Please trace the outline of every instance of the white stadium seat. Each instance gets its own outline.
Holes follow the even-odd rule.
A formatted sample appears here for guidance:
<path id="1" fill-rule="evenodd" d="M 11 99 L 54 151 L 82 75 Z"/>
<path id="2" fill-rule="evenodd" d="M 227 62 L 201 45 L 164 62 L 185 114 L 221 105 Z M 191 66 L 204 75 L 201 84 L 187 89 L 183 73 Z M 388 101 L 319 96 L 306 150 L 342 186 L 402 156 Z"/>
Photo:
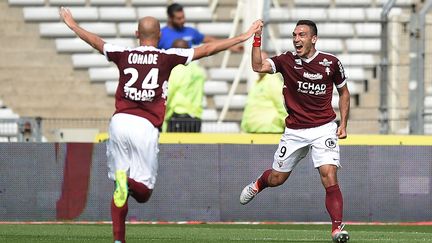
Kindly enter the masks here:
<path id="1" fill-rule="evenodd" d="M 416 3 L 416 0 L 396 0 L 396 4 L 395 4 L 396 6 L 407 7 L 411 5 L 412 4 Z M 378 5 L 382 5 L 388 2 L 388 0 L 376 0 L 376 2 Z"/>
<path id="2" fill-rule="evenodd" d="M 220 123 L 214 122 L 202 122 L 201 131 L 203 133 L 239 133 L 240 131 L 240 127 L 238 123 L 234 122 L 224 122 Z"/>
<path id="3" fill-rule="evenodd" d="M 93 54 L 73 54 L 72 56 L 72 60 L 74 68 L 80 68 L 99 67 L 106 67 L 110 66 L 110 62 L 108 62 L 105 56 L 101 54 L 91 53 Z"/>
<path id="4" fill-rule="evenodd" d="M 39 28 L 40 34 L 43 37 L 74 37 L 75 35 L 73 31 L 71 30 L 63 23 L 57 22 L 59 23 L 43 23 L 39 24 Z"/>
<path id="5" fill-rule="evenodd" d="M 366 13 L 366 16 L 368 21 L 380 21 L 381 17 L 382 8 L 367 8 L 365 9 Z M 402 9 L 400 8 L 394 7 L 396 8 L 392 8 L 389 14 L 389 17 L 397 15 L 399 15 L 402 13 Z"/>
<path id="6" fill-rule="evenodd" d="M 126 0 L 88 0 L 90 1 L 90 5 L 116 5 L 125 6 L 126 4 Z"/>
<path id="7" fill-rule="evenodd" d="M 289 14 L 289 10 L 286 8 L 271 8 L 269 12 L 269 17 L 271 22 L 283 21 L 283 22 L 291 20 L 290 19 Z"/>
<path id="8" fill-rule="evenodd" d="M 16 122 L 4 122 L 0 123 L 0 136 L 5 136 L 7 137 L 12 136 L 16 136 L 18 133 L 18 126 Z"/>
<path id="9" fill-rule="evenodd" d="M 79 5 L 84 6 L 86 4 L 86 0 L 49 0 L 49 4 L 54 6 L 66 6 Z M 75 18 L 75 15 L 74 16 Z"/>
<path id="10" fill-rule="evenodd" d="M 207 95 L 223 94 L 227 94 L 229 90 L 228 83 L 224 81 L 213 81 L 209 80 L 204 83 L 204 93 Z"/>
<path id="11" fill-rule="evenodd" d="M 0 111 L 0 119 L 15 119 L 19 118 L 19 115 L 13 112 L 13 110 L 8 108 L 1 108 Z"/>
<path id="12" fill-rule="evenodd" d="M 424 107 L 427 108 L 432 109 L 432 96 L 428 95 L 430 96 L 425 96 L 424 103 Z"/>
<path id="13" fill-rule="evenodd" d="M 75 33 L 70 30 L 64 23 L 59 22 L 57 23 L 43 23 L 39 24 L 40 34 L 44 37 L 74 37 Z M 109 37 L 116 36 L 116 27 L 114 23 L 80 23 L 81 27 L 100 36 L 105 37 Z"/>
<path id="14" fill-rule="evenodd" d="M 296 6 L 329 6 L 331 2 L 331 0 L 294 0 L 295 7 Z"/>
<path id="15" fill-rule="evenodd" d="M 188 7 L 183 9 L 187 20 L 189 21 L 193 21 L 197 22 L 202 21 L 211 21 L 212 19 L 212 14 L 209 8 L 207 7 Z"/>
<path id="16" fill-rule="evenodd" d="M 381 34 L 381 24 L 379 23 L 357 23 L 353 26 L 355 26 L 355 30 L 358 37 L 379 37 Z"/>
<path id="17" fill-rule="evenodd" d="M 23 9 L 24 15 L 24 19 L 27 21 L 59 21 L 59 9 L 56 7 L 26 7 Z M 74 18 L 79 21 L 94 21 L 98 20 L 98 13 L 97 8 L 87 7 L 71 7 L 70 9 L 73 14 Z"/>
<path id="18" fill-rule="evenodd" d="M 218 80 L 233 81 L 238 72 L 238 68 L 211 68 L 209 71 L 209 78 L 212 80 Z M 246 72 L 242 72 L 241 75 L 241 79 L 243 80 L 247 79 Z"/>
<path id="19" fill-rule="evenodd" d="M 207 35 L 219 37 L 228 37 L 234 25 L 230 22 L 212 22 L 210 23 L 199 23 L 197 24 L 197 28 L 202 34 Z"/>
<path id="20" fill-rule="evenodd" d="M 346 39 L 346 44 L 348 52 L 379 52 L 381 48 L 381 43 L 380 39 L 348 39 L 347 41 Z"/>
<path id="21" fill-rule="evenodd" d="M 335 94 L 333 94 L 332 99 L 332 106 L 334 109 L 338 109 L 339 105 L 338 102 L 339 104 L 339 95 Z"/>
<path id="22" fill-rule="evenodd" d="M 300 19 L 312 19 L 317 22 L 325 20 L 327 21 L 329 17 L 327 13 L 326 8 L 292 8 L 294 9 L 290 9 L 289 13 L 285 12 L 285 15 L 289 14 L 289 16 L 292 21 L 296 21 Z"/>
<path id="23" fill-rule="evenodd" d="M 108 80 L 118 80 L 119 76 L 119 72 L 117 68 L 115 67 L 105 67 L 103 68 L 89 68 L 89 74 L 91 82 L 105 82 Z"/>
<path id="24" fill-rule="evenodd" d="M 131 37 L 136 38 L 135 35 L 135 33 L 138 27 L 138 23 L 136 22 L 124 22 L 118 24 L 118 32 L 120 36 L 125 37 Z M 160 25 L 161 27 L 167 24 L 165 23 L 160 23 Z"/>
<path id="25" fill-rule="evenodd" d="M 355 67 L 348 67 L 350 68 L 345 68 L 345 72 L 347 77 L 348 77 L 348 80 L 366 80 L 367 78 L 365 72 L 363 68 Z"/>
<path id="26" fill-rule="evenodd" d="M 229 107 L 231 109 L 243 109 L 246 103 L 247 99 L 247 95 L 241 95 L 237 94 L 232 96 Z M 226 98 L 227 100 L 227 95 L 215 95 L 214 97 L 215 107 L 219 109 L 222 109 L 225 103 Z"/>
<path id="27" fill-rule="evenodd" d="M 185 6 L 209 6 L 209 0 L 176 0 L 175 2 Z"/>
<path id="28" fill-rule="evenodd" d="M 371 54 L 341 54 L 337 56 L 344 66 L 344 67 L 349 66 L 367 66 L 372 67 L 377 65 L 377 61 L 373 55 Z"/>
<path id="29" fill-rule="evenodd" d="M 78 38 L 58 38 L 55 40 L 56 44 L 56 48 L 58 52 L 75 53 L 92 52 L 94 49 L 88 44 L 82 40 Z M 135 40 L 133 39 L 119 38 L 111 39 L 113 38 L 105 38 L 104 40 L 105 42 L 113 44 L 124 47 L 136 47 L 137 45 Z"/>
<path id="30" fill-rule="evenodd" d="M 364 8 L 331 8 L 333 9 L 328 9 L 328 19 L 331 21 L 341 21 L 352 22 L 365 21 L 365 15 Z"/>
<path id="31" fill-rule="evenodd" d="M 101 7 L 100 9 L 99 7 L 99 12 L 101 21 L 136 21 L 137 18 L 136 9 L 131 7 Z"/>
<path id="32" fill-rule="evenodd" d="M 8 3 L 11 5 L 28 6 L 44 5 L 45 4 L 45 0 L 8 0 Z"/>
<path id="33" fill-rule="evenodd" d="M 204 109 L 202 114 L 201 119 L 204 121 L 216 121 L 218 119 L 218 115 L 216 110 L 214 109 Z"/>
<path id="34" fill-rule="evenodd" d="M 135 6 L 166 6 L 167 4 L 167 0 L 131 0 L 132 5 Z"/>
<path id="35" fill-rule="evenodd" d="M 148 16 L 152 16 L 159 20 L 160 21 L 166 21 L 167 19 L 166 7 L 147 7 L 143 8 L 141 7 L 139 8 L 138 9 L 138 18 L 140 18 Z"/>
<path id="36" fill-rule="evenodd" d="M 337 7 L 338 6 L 357 6 L 364 7 L 371 6 L 373 4 L 374 0 L 334 0 Z"/>
<path id="37" fill-rule="evenodd" d="M 105 84 L 106 91 L 109 96 L 114 96 L 116 92 L 118 84 L 118 81 L 106 81 Z"/>

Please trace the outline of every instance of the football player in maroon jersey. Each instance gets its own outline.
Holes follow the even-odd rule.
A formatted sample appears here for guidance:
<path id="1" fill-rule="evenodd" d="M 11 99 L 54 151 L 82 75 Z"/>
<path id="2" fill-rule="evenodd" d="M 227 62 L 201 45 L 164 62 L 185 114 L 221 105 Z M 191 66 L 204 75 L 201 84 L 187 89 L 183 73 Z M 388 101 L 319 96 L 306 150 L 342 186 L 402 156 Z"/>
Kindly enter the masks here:
<path id="1" fill-rule="evenodd" d="M 325 205 L 332 221 L 332 239 L 336 242 L 347 242 L 349 238 L 348 232 L 343 229 L 342 219 L 343 211 L 343 200 L 337 178 L 337 172 L 340 165 L 340 157 L 338 139 L 343 139 L 347 137 L 346 129 L 350 103 L 350 96 L 347 86 L 345 73 L 342 64 L 334 55 L 317 50 L 315 46 L 318 39 L 318 32 L 315 22 L 308 20 L 299 20 L 293 32 L 293 43 L 295 51 L 289 52 L 263 60 L 261 56 L 261 30 L 255 33 L 252 51 L 252 67 L 254 71 L 261 73 L 273 73 L 280 72 L 284 79 L 283 95 L 288 114 L 285 120 L 286 128 L 274 157 L 272 169 L 267 170 L 255 181 L 245 187 L 240 196 L 240 204 L 247 204 L 261 191 L 266 188 L 280 186 L 286 181 L 297 164 L 311 150 L 314 167 L 318 169 L 322 183 L 326 191 Z M 337 88 L 339 96 L 340 124 L 338 127 L 335 121 L 336 115 L 332 106 L 333 85 Z"/>
<path id="2" fill-rule="evenodd" d="M 105 55 L 108 60 L 114 62 L 119 70 L 119 82 L 115 97 L 115 112 L 110 122 L 109 131 L 110 138 L 107 144 L 107 153 L 109 173 L 109 178 L 115 181 L 115 189 L 111 205 L 111 212 L 113 224 L 113 236 L 116 243 L 125 242 L 125 221 L 128 210 L 128 195 L 132 196 L 138 203 L 145 203 L 150 197 L 156 180 L 158 164 L 157 160 L 159 131 L 164 119 L 169 75 L 172 69 L 179 64 L 188 64 L 193 60 L 212 55 L 247 40 L 261 28 L 262 21 L 255 21 L 248 31 L 232 38 L 214 41 L 192 49 L 173 49 L 163 50 L 156 48 L 161 34 L 159 21 L 152 17 L 145 17 L 139 20 L 136 36 L 139 40 L 140 46 L 135 48 L 126 48 L 106 43 L 98 36 L 82 28 L 76 23 L 68 9 L 62 7 L 59 12 L 66 25 L 79 37 L 101 53 Z"/>

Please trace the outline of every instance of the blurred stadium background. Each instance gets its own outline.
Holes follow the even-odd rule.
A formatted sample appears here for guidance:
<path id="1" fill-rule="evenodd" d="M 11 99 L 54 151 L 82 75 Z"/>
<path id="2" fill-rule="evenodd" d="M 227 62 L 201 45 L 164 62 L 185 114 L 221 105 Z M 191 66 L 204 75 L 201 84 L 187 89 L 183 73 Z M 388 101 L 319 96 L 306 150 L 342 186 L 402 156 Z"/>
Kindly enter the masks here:
<path id="1" fill-rule="evenodd" d="M 273 54 L 292 49 L 290 37 L 296 21 L 300 18 L 309 18 L 317 21 L 319 32 L 318 48 L 337 55 L 345 66 L 352 95 L 352 106 L 348 133 L 353 134 L 432 134 L 432 14 L 422 15 L 422 9 L 426 14 L 431 1 L 411 0 L 389 1 L 388 14 L 383 14 L 387 0 L 268 0 L 264 1 L 196 0 L 179 0 L 185 7 L 187 24 L 197 27 L 201 32 L 222 38 L 239 32 L 254 19 L 261 17 L 268 23 L 265 35 L 264 48 Z M 62 5 L 71 7 L 73 14 L 82 25 L 102 36 L 108 41 L 134 47 L 137 43 L 133 37 L 137 19 L 147 15 L 152 15 L 160 19 L 163 25 L 166 20 L 166 6 L 173 1 L 158 0 L 1 0 L 0 5 L 0 42 L 3 47 L 3 57 L 0 62 L 0 81 L 2 85 L 0 92 L 0 140 L 5 142 L 26 140 L 41 141 L 91 141 L 94 135 L 107 130 L 108 121 L 113 112 L 117 75 L 116 68 L 74 35 L 59 19 L 58 8 Z M 202 132 L 240 133 L 239 124 L 247 96 L 248 81 L 255 79 L 249 64 L 248 48 L 244 54 L 223 52 L 200 62 L 208 71 L 208 80 L 205 84 L 204 114 Z M 333 103 L 337 109 L 337 94 Z"/>
<path id="2" fill-rule="evenodd" d="M 59 220 L 109 220 L 108 204 L 113 186 L 106 177 L 105 144 L 55 143 L 60 142 L 94 142 L 98 134 L 106 132 L 109 120 L 114 110 L 114 93 L 117 83 L 117 69 L 75 36 L 59 19 L 58 8 L 63 5 L 71 7 L 73 14 L 83 26 L 112 42 L 128 46 L 137 45 L 133 35 L 138 18 L 151 14 L 165 23 L 168 0 L 0 0 L 0 43 L 3 48 L 0 63 L 0 142 L 0 181 L 0 221 Z M 430 188 L 432 184 L 432 140 L 430 136 L 382 137 L 373 134 L 408 135 L 432 134 L 432 17 L 429 10 L 432 6 L 432 0 L 253 0 L 236 1 L 226 0 L 178 0 L 185 8 L 187 23 L 196 27 L 203 33 L 223 38 L 239 32 L 255 18 L 261 17 L 267 22 L 264 48 L 273 54 L 292 49 L 290 37 L 296 21 L 302 17 L 317 21 L 319 33 L 318 49 L 336 54 L 345 66 L 352 96 L 352 105 L 348 133 L 361 135 L 341 151 L 345 170 L 340 176 L 346 198 L 346 217 L 353 221 L 431 221 L 432 211 Z M 157 191 L 145 208 L 134 203 L 130 207 L 130 220 L 275 221 L 327 221 L 328 217 L 320 200 L 324 194 L 310 163 L 303 163 L 287 187 L 275 189 L 254 206 L 240 207 L 237 196 L 242 187 L 268 166 L 278 140 L 278 135 L 250 137 L 240 133 L 239 125 L 246 100 L 248 83 L 254 79 L 249 63 L 248 49 L 243 53 L 223 52 L 199 62 L 207 69 L 202 133 L 188 140 L 190 134 L 161 135 L 161 166 Z M 217 133 L 233 133 L 222 138 Z M 79 181 L 78 192 L 71 189 Z M 13 143 L 24 141 L 49 143 Z"/>

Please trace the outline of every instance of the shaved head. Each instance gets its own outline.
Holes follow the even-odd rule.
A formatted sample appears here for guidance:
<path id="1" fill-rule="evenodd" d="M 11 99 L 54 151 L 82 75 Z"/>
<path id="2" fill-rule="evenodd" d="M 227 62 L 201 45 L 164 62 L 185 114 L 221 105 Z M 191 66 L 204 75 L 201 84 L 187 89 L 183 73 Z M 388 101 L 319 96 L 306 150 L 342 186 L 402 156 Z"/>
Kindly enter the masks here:
<path id="1" fill-rule="evenodd" d="M 160 34 L 160 24 L 159 22 L 156 18 L 148 16 L 144 17 L 139 20 L 137 36 L 140 40 L 143 39 L 148 39 L 159 40 Z"/>

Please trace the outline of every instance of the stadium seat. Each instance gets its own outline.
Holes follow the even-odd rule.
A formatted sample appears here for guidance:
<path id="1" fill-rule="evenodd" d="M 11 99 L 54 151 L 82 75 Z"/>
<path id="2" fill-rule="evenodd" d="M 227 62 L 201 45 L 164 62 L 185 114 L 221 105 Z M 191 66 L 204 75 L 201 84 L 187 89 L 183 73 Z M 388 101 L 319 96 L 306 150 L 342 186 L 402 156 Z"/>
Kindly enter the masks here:
<path id="1" fill-rule="evenodd" d="M 197 28 L 202 34 L 207 35 L 219 37 L 224 37 L 224 38 L 228 37 L 234 25 L 230 22 L 213 22 L 209 23 L 199 23 L 197 24 Z"/>
<path id="2" fill-rule="evenodd" d="M 335 94 L 333 94 L 332 100 L 331 104 L 332 102 L 332 106 L 334 109 L 338 109 L 339 107 L 339 95 Z"/>
<path id="3" fill-rule="evenodd" d="M 238 72 L 238 68 L 212 68 L 208 70 L 209 74 L 209 78 L 212 80 L 218 80 L 233 81 Z M 241 74 L 241 80 L 246 80 L 247 78 L 246 74 L 247 73 L 243 72 Z"/>
<path id="4" fill-rule="evenodd" d="M 348 67 L 350 68 L 345 68 L 345 73 L 349 80 L 362 80 L 362 81 L 367 79 L 364 69 L 359 67 Z"/>
<path id="5" fill-rule="evenodd" d="M 356 23 L 354 26 L 356 33 L 358 37 L 376 37 L 378 38 L 381 34 L 381 25 L 378 23 Z"/>
<path id="6" fill-rule="evenodd" d="M 78 38 L 59 38 L 55 40 L 56 44 L 56 48 L 58 52 L 65 53 L 80 53 L 91 52 L 94 50 L 92 47 L 82 40 Z M 131 39 L 120 38 L 114 39 L 108 38 L 104 40 L 107 41 L 105 42 L 125 47 L 136 47 L 135 40 Z"/>
<path id="7" fill-rule="evenodd" d="M 74 68 L 81 68 L 100 67 L 109 67 L 110 65 L 105 56 L 100 54 L 93 53 L 91 54 L 73 54 L 72 56 L 72 60 Z"/>
<path id="8" fill-rule="evenodd" d="M 429 96 L 425 96 L 424 103 L 424 107 L 428 109 L 432 109 L 432 97 L 430 94 Z"/>
<path id="9" fill-rule="evenodd" d="M 41 23 L 39 26 L 41 36 L 46 37 L 75 37 L 75 34 L 63 23 Z M 116 27 L 114 23 L 81 23 L 80 25 L 87 30 L 96 34 L 103 37 L 111 37 L 116 36 Z"/>
<path id="10" fill-rule="evenodd" d="M 201 119 L 204 121 L 216 121 L 218 119 L 218 115 L 216 110 L 214 109 L 204 109 L 202 115 Z"/>
<path id="11" fill-rule="evenodd" d="M 86 0 L 50 0 L 48 1 L 51 6 L 66 6 L 66 7 L 70 6 L 74 5 L 73 6 L 77 5 L 84 6 L 86 4 Z"/>
<path id="12" fill-rule="evenodd" d="M 175 2 L 185 6 L 209 6 L 209 0 L 176 0 Z"/>
<path id="13" fill-rule="evenodd" d="M 239 133 L 240 131 L 240 127 L 238 123 L 234 122 L 224 122 L 220 123 L 214 122 L 202 122 L 201 132 L 204 133 Z"/>
<path id="14" fill-rule="evenodd" d="M 301 7 L 309 6 L 307 7 L 323 6 L 327 7 L 331 4 L 331 0 L 294 0 L 294 3 L 296 7 L 300 6 Z"/>
<path id="15" fill-rule="evenodd" d="M 239 95 L 237 94 L 232 96 L 229 107 L 231 109 L 243 109 L 246 103 L 247 99 L 247 95 Z M 215 95 L 214 97 L 215 107 L 219 109 L 222 109 L 225 103 L 226 98 L 227 100 L 227 95 Z"/>
<path id="16" fill-rule="evenodd" d="M 223 94 L 227 94 L 229 90 L 228 83 L 224 81 L 213 81 L 209 80 L 204 83 L 204 93 L 207 95 Z"/>
<path id="17" fill-rule="evenodd" d="M 350 0 L 334 0 L 337 7 L 338 6 L 350 6 L 363 7 L 367 7 L 373 5 L 374 0 L 354 0 L 356 1 Z"/>
<path id="18" fill-rule="evenodd" d="M 25 7 L 23 10 L 24 16 L 25 21 L 59 21 L 59 9 L 56 7 Z M 73 14 L 74 18 L 78 21 L 94 21 L 98 20 L 99 16 L 97 8 L 89 7 L 71 7 L 70 9 Z"/>
<path id="19" fill-rule="evenodd" d="M 196 22 L 205 21 L 211 21 L 212 19 L 212 15 L 211 10 L 207 7 L 188 7 L 183 9 L 186 17 L 188 21 Z"/>
<path id="20" fill-rule="evenodd" d="M 417 1 L 413 0 L 396 0 L 396 1 L 395 5 L 398 6 L 403 7 L 407 7 L 415 3 Z M 376 0 L 376 4 L 378 5 L 382 5 L 386 3 L 387 2 L 389 1 L 387 0 Z"/>
<path id="21" fill-rule="evenodd" d="M 167 19 L 166 7 L 148 7 L 142 8 L 144 7 L 139 7 L 138 10 L 138 18 L 140 18 L 148 16 L 152 16 L 159 20 L 160 21 L 166 21 Z"/>
<path id="22" fill-rule="evenodd" d="M 89 68 L 89 73 L 91 82 L 104 82 L 108 80 L 118 80 L 119 76 L 119 72 L 117 68 L 115 67 L 105 67 L 101 68 L 95 67 L 97 68 Z"/>
<path id="23" fill-rule="evenodd" d="M 365 9 L 366 13 L 366 16 L 368 21 L 374 21 L 379 22 L 381 18 L 381 16 L 382 8 L 367 8 Z M 389 17 L 397 15 L 399 15 L 402 13 L 402 9 L 400 8 L 395 7 L 393 8 L 392 8 L 389 14 Z"/>
<path id="24" fill-rule="evenodd" d="M 365 21 L 365 15 L 364 8 L 330 8 L 332 9 L 328 9 L 328 20 L 331 21 L 338 22 L 336 21 L 355 22 L 360 22 Z"/>
<path id="25" fill-rule="evenodd" d="M 1 108 L 0 111 L 0 119 L 15 119 L 19 118 L 19 115 L 13 112 L 13 110 L 8 108 Z"/>
<path id="26" fill-rule="evenodd" d="M 329 17 L 327 13 L 326 8 L 292 8 L 294 9 L 290 9 L 289 14 L 288 12 L 289 17 L 292 21 L 296 21 L 300 19 L 312 19 L 316 22 L 323 21 L 327 21 Z M 287 15 L 286 11 L 284 15 Z"/>
<path id="27" fill-rule="evenodd" d="M 348 52 L 352 53 L 355 52 L 363 52 L 361 53 L 370 52 L 377 53 L 380 51 L 381 47 L 381 43 L 380 39 L 348 39 L 347 41 L 346 39 L 346 44 Z"/>
<path id="28" fill-rule="evenodd" d="M 45 0 L 8 0 L 9 5 L 15 6 L 13 5 L 22 6 L 34 6 L 43 5 L 45 4 Z"/>
<path id="29" fill-rule="evenodd" d="M 92 5 L 99 5 L 97 6 L 104 5 L 116 5 L 125 6 L 126 4 L 126 0 L 89 0 L 91 6 Z"/>
<path id="30" fill-rule="evenodd" d="M 341 54 L 337 56 L 339 59 L 345 67 L 348 66 L 356 66 L 373 67 L 377 65 L 378 63 L 373 54 Z"/>
<path id="31" fill-rule="evenodd" d="M 121 37 L 131 37 L 136 38 L 135 35 L 135 33 L 138 27 L 138 23 L 136 21 L 134 22 L 126 22 L 118 23 L 118 32 Z M 167 24 L 163 22 L 159 24 L 161 27 L 166 25 Z"/>
<path id="32" fill-rule="evenodd" d="M 167 4 L 167 0 L 131 0 L 131 4 L 134 6 L 166 6 Z"/>
<path id="33" fill-rule="evenodd" d="M 0 137 L 8 137 L 17 136 L 18 134 L 18 126 L 16 122 L 1 122 L 0 125 Z M 8 140 L 9 142 L 9 139 Z"/>
<path id="34" fill-rule="evenodd" d="M 122 6 L 124 7 L 103 7 L 99 8 L 100 20 L 103 21 L 117 21 L 115 22 L 122 21 L 136 21 L 137 18 L 136 9 L 131 7 L 126 7 Z"/>
<path id="35" fill-rule="evenodd" d="M 106 91 L 109 96 L 114 96 L 116 92 L 118 84 L 118 81 L 106 81 L 105 84 Z"/>

